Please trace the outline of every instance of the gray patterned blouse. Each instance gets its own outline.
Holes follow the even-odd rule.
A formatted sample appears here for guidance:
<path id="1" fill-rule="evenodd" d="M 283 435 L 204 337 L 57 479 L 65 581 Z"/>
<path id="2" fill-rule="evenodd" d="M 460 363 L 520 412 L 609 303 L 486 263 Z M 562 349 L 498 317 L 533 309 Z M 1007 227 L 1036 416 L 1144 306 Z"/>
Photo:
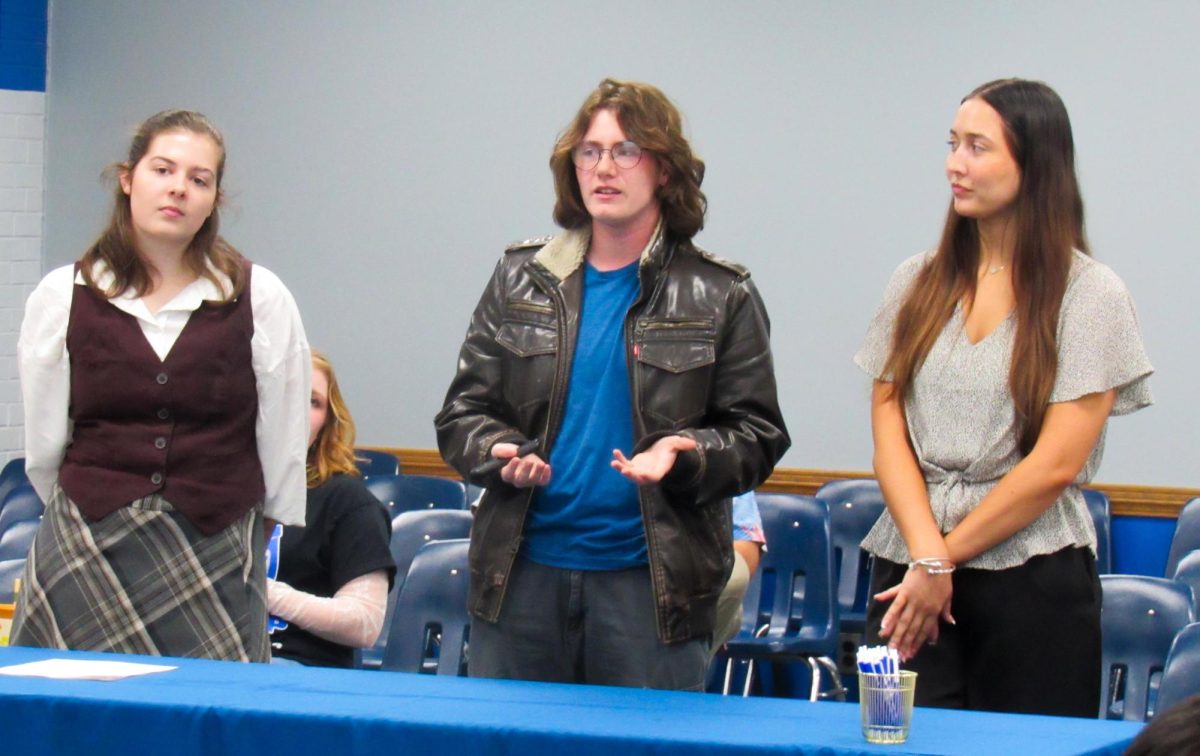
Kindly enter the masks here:
<path id="1" fill-rule="evenodd" d="M 944 328 L 915 378 L 905 406 L 909 434 L 925 479 L 933 513 L 944 534 L 953 529 L 1020 460 L 1014 410 L 1007 382 L 1016 324 L 1012 313 L 991 333 L 973 346 L 967 338 L 961 304 Z M 1132 300 L 1122 281 L 1108 267 L 1076 251 L 1060 313 L 1057 337 L 1059 364 L 1050 402 L 1064 402 L 1117 387 L 1113 415 L 1130 413 L 1153 403 L 1147 379 L 1153 370 L 1144 351 Z M 1079 487 L 1092 479 L 1103 454 L 1104 430 L 1077 478 L 1045 512 L 1027 527 L 961 566 L 986 569 L 1004 569 L 1017 566 L 1036 555 L 1052 553 L 1072 545 L 1097 549 L 1094 528 Z M 924 253 L 904 261 L 893 275 L 855 362 L 875 379 L 887 380 L 882 368 L 888 356 L 895 317 L 915 277 L 932 253 Z M 863 541 L 863 549 L 899 564 L 911 560 L 906 546 L 889 513 L 885 512 Z"/>

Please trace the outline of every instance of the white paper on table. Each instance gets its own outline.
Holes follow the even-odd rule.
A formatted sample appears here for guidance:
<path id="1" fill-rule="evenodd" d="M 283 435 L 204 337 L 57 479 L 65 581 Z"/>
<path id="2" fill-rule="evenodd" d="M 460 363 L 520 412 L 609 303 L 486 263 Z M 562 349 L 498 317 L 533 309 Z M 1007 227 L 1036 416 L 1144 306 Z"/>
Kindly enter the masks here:
<path id="1" fill-rule="evenodd" d="M 77 660 L 58 658 L 53 658 L 40 661 L 0 667 L 0 675 L 41 677 L 53 679 L 92 680 L 108 681 L 172 670 L 177 668 L 173 666 L 127 662 L 92 660 Z"/>

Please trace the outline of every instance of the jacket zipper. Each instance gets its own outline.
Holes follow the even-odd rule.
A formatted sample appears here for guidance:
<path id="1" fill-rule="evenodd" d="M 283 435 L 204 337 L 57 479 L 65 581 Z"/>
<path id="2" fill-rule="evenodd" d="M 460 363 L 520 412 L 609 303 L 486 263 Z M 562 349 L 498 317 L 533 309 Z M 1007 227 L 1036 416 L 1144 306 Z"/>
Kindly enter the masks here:
<path id="1" fill-rule="evenodd" d="M 650 294 L 641 286 L 638 298 L 626 313 L 626 326 L 625 330 L 627 369 L 630 384 L 633 421 L 639 438 L 645 435 L 645 425 L 639 410 L 641 403 L 639 383 L 636 377 L 638 348 L 636 341 L 630 337 L 630 325 L 633 325 L 632 334 L 637 335 L 644 333 L 648 324 L 637 325 L 635 311 L 651 298 L 654 288 L 662 279 L 661 269 L 659 275 L 655 276 Z M 665 618 L 668 607 L 663 600 L 666 595 L 659 569 L 657 553 L 651 542 L 654 538 L 652 524 L 648 515 L 648 510 L 639 486 L 638 496 L 647 546 L 647 554 L 650 576 L 657 609 L 656 618 L 660 638 L 667 638 L 668 630 Z"/>
<path id="2" fill-rule="evenodd" d="M 540 448 L 537 452 L 548 464 L 553 440 L 550 436 L 550 429 L 554 426 L 563 392 L 561 385 L 564 373 L 563 367 L 566 348 L 565 315 L 565 303 L 560 290 L 556 287 L 543 286 L 537 271 L 532 269 L 531 276 L 536 284 L 553 299 L 554 305 L 549 305 L 520 301 L 509 302 L 508 306 L 513 309 L 521 309 L 542 313 L 554 313 L 556 320 L 559 337 L 559 348 L 555 368 L 555 378 L 551 389 L 550 408 L 541 438 Z M 497 606 L 502 606 L 505 599 L 509 582 L 523 536 L 522 534 L 510 554 L 508 567 L 506 573 L 509 577 L 501 588 L 501 592 Z M 521 525 L 521 533 L 523 534 L 529 511 L 536 488 L 530 487 L 526 497 L 524 518 Z"/>
<path id="3" fill-rule="evenodd" d="M 559 352 L 555 367 L 555 377 L 552 387 L 550 410 L 547 414 L 546 424 L 543 431 L 541 448 L 545 455 L 548 463 L 550 449 L 554 440 L 550 436 L 551 428 L 557 429 L 557 418 L 561 411 L 565 393 L 566 371 L 565 365 L 569 365 L 574 353 L 566 355 L 568 338 L 566 331 L 565 300 L 559 287 L 549 287 L 551 289 L 545 292 L 551 297 L 553 304 L 545 307 L 541 312 L 554 312 L 559 338 Z M 531 308 L 544 306 L 529 303 Z"/>

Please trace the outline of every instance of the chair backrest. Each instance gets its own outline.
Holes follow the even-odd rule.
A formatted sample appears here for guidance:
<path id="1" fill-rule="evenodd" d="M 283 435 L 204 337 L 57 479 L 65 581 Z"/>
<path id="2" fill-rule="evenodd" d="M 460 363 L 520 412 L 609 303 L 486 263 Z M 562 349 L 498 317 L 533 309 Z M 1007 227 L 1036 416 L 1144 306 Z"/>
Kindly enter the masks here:
<path id="1" fill-rule="evenodd" d="M 755 493 L 767 541 L 759 569 L 752 578 L 744 599 L 742 635 L 753 634 L 764 625 L 768 626 L 766 636 L 788 642 L 801 640 L 811 646 L 808 652 L 833 657 L 836 653 L 838 634 L 837 605 L 832 586 L 833 566 L 829 509 L 826 503 L 814 497 L 795 494 Z"/>
<path id="2" fill-rule="evenodd" d="M 28 553 L 40 526 L 40 521 L 22 521 L 14 524 L 0 535 L 0 604 L 13 603 L 15 595 L 15 580 L 21 577 Z"/>
<path id="3" fill-rule="evenodd" d="M 9 491 L 21 484 L 29 482 L 25 472 L 24 458 L 14 458 L 7 463 L 0 471 L 0 507 Z"/>
<path id="4" fill-rule="evenodd" d="M 469 483 L 464 483 L 465 489 L 465 495 L 467 503 L 467 508 L 473 509 L 477 507 L 479 500 L 486 489 L 481 486 Z"/>
<path id="5" fill-rule="evenodd" d="M 1178 631 L 1195 619 L 1190 590 L 1183 584 L 1161 578 L 1127 575 L 1106 575 L 1100 577 L 1102 589 L 1102 668 L 1100 718 L 1145 721 L 1156 709 L 1154 697 L 1171 644 Z"/>
<path id="6" fill-rule="evenodd" d="M 0 510 L 0 603 L 12 603 L 14 594 L 13 589 L 14 580 L 20 576 L 30 548 L 40 526 L 44 505 L 28 483 L 16 486 L 3 497 L 3 506 Z"/>
<path id="7" fill-rule="evenodd" d="M 1180 560 L 1171 579 L 1191 587 L 1193 596 L 1193 608 L 1200 616 L 1200 548 L 1189 553 Z"/>
<path id="8" fill-rule="evenodd" d="M 397 505 L 404 511 L 423 509 L 457 509 L 466 510 L 468 506 L 465 486 L 462 481 L 433 476 L 415 475 L 406 475 L 402 477 L 401 500 Z"/>
<path id="9" fill-rule="evenodd" d="M 869 593 L 870 573 L 869 560 L 860 545 L 863 539 L 885 509 L 885 504 L 878 482 L 873 479 L 829 481 L 817 491 L 816 497 L 828 504 L 831 521 L 831 533 L 841 627 L 848 632 L 862 632 L 865 628 L 866 607 Z"/>
<path id="10" fill-rule="evenodd" d="M 40 519 L 44 512 L 44 505 L 30 484 L 26 483 L 17 486 L 8 492 L 0 503 L 0 533 L 13 524 L 19 522 Z"/>
<path id="11" fill-rule="evenodd" d="M 1156 712 L 1162 712 L 1181 702 L 1192 695 L 1200 694 L 1200 623 L 1194 623 L 1187 626 L 1177 634 L 1169 652 L 1163 672 L 1157 700 Z"/>
<path id="12" fill-rule="evenodd" d="M 1169 578 L 1174 574 L 1179 562 L 1187 553 L 1200 548 L 1200 497 L 1196 497 L 1187 502 L 1181 510 L 1179 515 L 1169 551 L 1164 575 Z"/>
<path id="13" fill-rule="evenodd" d="M 405 581 L 412 561 L 421 547 L 428 543 L 445 540 L 462 539 L 469 537 L 472 520 L 470 512 L 462 510 L 435 509 L 404 512 L 393 519 L 390 546 L 392 556 L 396 564 L 396 576 L 388 596 L 384 623 L 378 640 L 372 648 L 363 649 L 361 655 L 361 667 L 375 668 L 381 665 L 399 592 Z"/>
<path id="14" fill-rule="evenodd" d="M 365 478 L 363 482 L 365 487 L 384 505 L 388 512 L 390 519 L 394 519 L 399 512 L 396 507 L 396 503 L 400 496 L 401 485 L 400 480 L 402 476 L 397 474 L 379 474 Z"/>
<path id="15" fill-rule="evenodd" d="M 403 512 L 407 511 L 433 509 L 456 509 L 463 510 L 467 508 L 466 492 L 464 484 L 460 481 L 433 476 L 413 475 L 402 475 L 383 475 L 370 478 L 364 482 L 366 486 L 388 509 L 393 518 Z"/>
<path id="16" fill-rule="evenodd" d="M 1102 574 L 1112 574 L 1111 517 L 1111 509 L 1110 502 L 1106 494 L 1097 490 L 1084 488 L 1082 492 L 1094 524 L 1097 540 L 1097 573 Z"/>
<path id="17" fill-rule="evenodd" d="M 398 475 L 401 471 L 400 460 L 391 453 L 367 449 L 356 448 L 354 452 L 356 464 L 365 478 L 369 478 L 378 475 Z"/>
<path id="18" fill-rule="evenodd" d="M 432 542 L 422 547 L 412 561 L 407 578 L 398 595 L 382 666 L 383 670 L 432 674 L 465 676 L 467 663 L 466 646 L 469 639 L 470 618 L 467 609 L 468 583 L 468 539 Z"/>

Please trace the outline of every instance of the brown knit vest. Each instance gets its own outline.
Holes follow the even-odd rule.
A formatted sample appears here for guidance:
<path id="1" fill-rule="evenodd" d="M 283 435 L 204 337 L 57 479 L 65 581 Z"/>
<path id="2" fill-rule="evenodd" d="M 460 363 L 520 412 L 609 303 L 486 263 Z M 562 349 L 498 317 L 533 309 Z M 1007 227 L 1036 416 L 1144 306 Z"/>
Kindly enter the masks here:
<path id="1" fill-rule="evenodd" d="M 88 520 L 97 521 L 137 499 L 158 492 L 202 532 L 211 535 L 233 523 L 264 498 L 265 489 L 256 440 L 258 398 L 250 344 L 254 331 L 250 291 L 250 264 L 247 260 L 245 286 L 239 298 L 227 303 L 205 301 L 194 311 L 164 361 L 160 360 L 143 333 L 137 320 L 85 285 L 75 284 L 66 339 L 71 365 L 71 418 L 74 428 L 59 475 L 60 485 Z"/>

